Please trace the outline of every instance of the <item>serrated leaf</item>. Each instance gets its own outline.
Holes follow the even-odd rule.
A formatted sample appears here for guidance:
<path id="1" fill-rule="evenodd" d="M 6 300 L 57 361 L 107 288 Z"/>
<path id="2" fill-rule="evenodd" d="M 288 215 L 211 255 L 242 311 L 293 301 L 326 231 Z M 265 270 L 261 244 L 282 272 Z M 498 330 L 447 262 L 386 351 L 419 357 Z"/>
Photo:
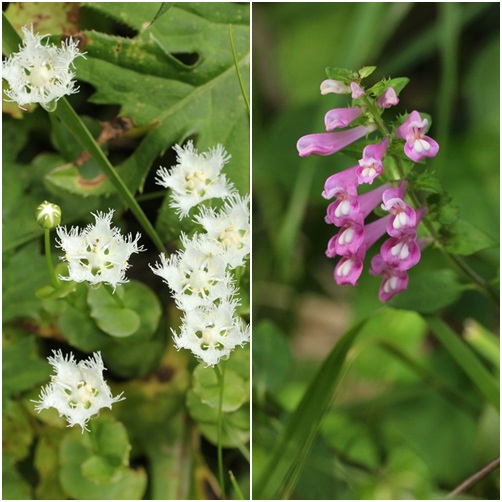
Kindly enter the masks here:
<path id="1" fill-rule="evenodd" d="M 196 145 L 200 151 L 222 143 L 233 158 L 225 169 L 227 174 L 241 193 L 249 192 L 249 120 L 235 71 L 227 26 L 211 19 L 222 17 L 232 23 L 239 66 L 247 88 L 249 87 L 249 27 L 243 24 L 243 6 L 211 4 L 205 6 L 176 4 L 149 28 L 133 39 L 124 39 L 94 32 L 86 32 L 88 60 L 76 62 L 78 78 L 90 83 L 98 90 L 91 100 L 101 104 L 120 104 L 122 114 L 130 117 L 136 125 L 155 124 L 136 150 L 122 165 L 122 175 L 132 192 L 140 188 L 153 161 L 170 146 L 192 136 L 196 136 Z M 152 5 L 154 12 L 146 12 L 145 4 L 131 3 L 120 6 L 122 20 L 128 19 L 137 30 L 151 21 L 157 7 Z M 195 64 L 187 64 L 178 58 L 178 54 L 188 54 L 197 60 Z M 116 7 L 95 4 L 97 8 L 106 8 L 108 13 Z M 108 78 L 111 73 L 115 79 Z"/>
<path id="2" fill-rule="evenodd" d="M 405 77 L 392 78 L 394 79 L 384 80 L 379 82 L 370 88 L 367 92 L 368 94 L 372 94 L 375 96 L 380 96 L 387 88 L 392 87 L 395 91 L 398 96 L 400 93 L 409 82 L 409 78 Z"/>
<path id="3" fill-rule="evenodd" d="M 490 236 L 467 221 L 463 220 L 457 220 L 444 240 L 444 246 L 445 250 L 451 253 L 466 256 L 473 254 L 484 249 L 488 249 L 497 247 L 497 242 Z"/>
<path id="4" fill-rule="evenodd" d="M 338 80 L 347 84 L 349 84 L 355 80 L 356 74 L 351 70 L 346 69 L 342 68 L 331 67 L 327 67 L 325 71 L 327 76 L 329 79 Z"/>

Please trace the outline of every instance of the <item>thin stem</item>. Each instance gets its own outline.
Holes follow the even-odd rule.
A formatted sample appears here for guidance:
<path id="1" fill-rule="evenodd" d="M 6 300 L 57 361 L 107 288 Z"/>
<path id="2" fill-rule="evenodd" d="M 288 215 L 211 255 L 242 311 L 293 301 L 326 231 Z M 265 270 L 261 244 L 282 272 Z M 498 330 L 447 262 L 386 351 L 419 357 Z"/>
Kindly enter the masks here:
<path id="1" fill-rule="evenodd" d="M 222 429 L 223 407 L 224 379 L 226 366 L 222 361 L 222 368 L 215 366 L 215 370 L 217 377 L 219 388 L 219 396 L 217 420 L 217 444 L 218 452 L 217 450 L 218 464 L 219 481 L 221 492 L 221 498 L 226 499 L 224 472 L 223 463 L 222 440 Z"/>
<path id="2" fill-rule="evenodd" d="M 150 237 L 159 251 L 166 253 L 166 250 L 162 241 L 127 186 L 101 149 L 88 129 L 66 99 L 63 98 L 59 100 L 57 108 L 54 113 L 62 120 L 82 146 L 96 162 L 115 187 L 135 216 L 145 231 Z"/>
<path id="3" fill-rule="evenodd" d="M 476 483 L 500 466 L 500 457 L 497 458 L 484 467 L 461 483 L 458 487 L 448 494 L 447 498 L 452 498 L 466 491 Z"/>
<path id="4" fill-rule="evenodd" d="M 234 475 L 232 471 L 229 471 L 229 474 L 230 480 L 235 491 L 240 500 L 244 500 L 244 497 L 240 488 Z"/>
<path id="5" fill-rule="evenodd" d="M 44 229 L 45 253 L 47 265 L 49 272 L 52 284 L 56 288 L 60 285 L 56 275 L 52 260 L 51 251 L 50 229 Z"/>
<path id="6" fill-rule="evenodd" d="M 485 293 L 498 307 L 499 299 L 491 289 L 488 282 L 476 273 L 463 259 L 456 255 L 450 253 L 445 249 L 437 232 L 427 215 L 423 215 L 422 222 L 430 235 L 433 239 L 436 245 L 443 254 L 453 265 L 473 282 L 480 291 Z M 392 136 L 380 116 L 379 112 L 370 100 L 365 95 L 363 98 L 368 110 L 373 116 L 380 132 L 392 141 Z M 391 153 L 388 156 L 393 160 L 398 172 L 398 178 L 405 179 L 406 175 L 400 158 Z M 411 190 L 407 192 L 416 210 L 421 204 L 415 192 Z"/>
<path id="7" fill-rule="evenodd" d="M 229 34 L 230 42 L 232 50 L 233 58 L 239 83 L 241 89 L 241 93 L 245 102 L 249 115 L 250 113 L 250 104 L 245 91 L 242 76 L 239 69 L 236 51 L 233 38 L 232 27 L 233 26 L 229 25 Z"/>

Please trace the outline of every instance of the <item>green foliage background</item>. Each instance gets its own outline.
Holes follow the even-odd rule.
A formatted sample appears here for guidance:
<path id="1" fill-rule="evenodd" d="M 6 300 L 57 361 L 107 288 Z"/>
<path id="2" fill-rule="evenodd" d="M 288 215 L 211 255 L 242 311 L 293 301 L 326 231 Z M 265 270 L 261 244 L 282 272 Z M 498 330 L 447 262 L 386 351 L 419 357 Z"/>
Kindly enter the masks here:
<path id="1" fill-rule="evenodd" d="M 216 477 L 216 408 L 211 380 L 214 370 L 197 365 L 191 353 L 176 351 L 171 342 L 171 328 L 177 329 L 180 316 L 166 286 L 147 266 L 159 260 L 157 251 L 108 181 L 58 118 L 33 105 L 24 113 L 14 103 L 3 103 L 3 440 L 3 497 L 9 499 L 206 499 L 221 494 Z M 170 252 L 176 249 L 181 228 L 178 219 L 168 205 L 168 194 L 153 183 L 159 165 L 168 167 L 176 163 L 171 147 L 192 138 L 200 153 L 221 142 L 233 157 L 225 170 L 241 194 L 249 193 L 249 117 L 238 81 L 230 40 L 230 28 L 234 40 L 238 66 L 249 96 L 249 5 L 228 3 L 22 3 L 6 5 L 6 16 L 17 30 L 33 23 L 35 32 L 51 34 L 50 41 L 59 44 L 62 37 L 72 35 L 86 55 L 75 62 L 80 92 L 68 98 L 144 210 Z M 45 199 L 62 206 L 62 225 L 81 227 L 93 222 L 90 213 L 115 208 L 113 223 L 125 232 L 142 232 L 141 243 L 148 250 L 131 258 L 130 282 L 116 291 L 123 304 L 119 309 L 104 290 L 80 284 L 63 299 L 37 298 L 35 292 L 50 282 L 42 248 L 42 231 L 35 222 L 35 208 Z M 68 428 L 53 409 L 37 415 L 30 400 L 38 398 L 41 385 L 48 383 L 52 371 L 46 359 L 55 348 L 73 351 L 79 360 L 100 349 L 108 371 L 104 374 L 115 396 L 123 391 L 126 399 L 90 422 L 91 434 Z M 232 469 L 243 492 L 249 492 L 249 348 L 235 350 L 227 364 L 233 384 L 225 391 L 223 429 L 225 469 Z M 241 276 L 242 316 L 249 312 L 249 267 Z"/>
<path id="2" fill-rule="evenodd" d="M 356 163 L 346 155 L 300 158 L 294 145 L 302 135 L 322 131 L 323 115 L 331 108 L 347 106 L 346 96 L 320 95 L 319 88 L 327 66 L 354 69 L 376 64 L 374 82 L 384 77 L 409 77 L 410 82 L 400 95 L 400 104 L 386 113 L 426 112 L 433 120 L 429 134 L 440 143 L 440 153 L 429 164 L 452 200 L 446 218 L 453 222 L 458 215 L 467 223 L 457 227 L 458 238 L 449 249 L 464 258 L 498 296 L 499 238 L 499 90 L 499 5 L 495 3 L 302 3 L 255 4 L 253 10 L 253 399 L 253 494 L 255 498 L 330 499 L 442 499 L 458 484 L 499 455 L 499 418 L 497 409 L 499 369 L 498 311 L 489 298 L 473 288 L 436 248 L 425 249 L 420 262 L 410 273 L 410 288 L 385 307 L 378 300 L 379 279 L 368 275 L 367 264 L 356 288 L 336 286 L 333 280 L 334 262 L 323 255 L 334 229 L 324 223 L 326 201 L 320 196 L 326 177 Z M 497 470 L 463 494 L 467 498 L 499 499 L 499 479 Z"/>

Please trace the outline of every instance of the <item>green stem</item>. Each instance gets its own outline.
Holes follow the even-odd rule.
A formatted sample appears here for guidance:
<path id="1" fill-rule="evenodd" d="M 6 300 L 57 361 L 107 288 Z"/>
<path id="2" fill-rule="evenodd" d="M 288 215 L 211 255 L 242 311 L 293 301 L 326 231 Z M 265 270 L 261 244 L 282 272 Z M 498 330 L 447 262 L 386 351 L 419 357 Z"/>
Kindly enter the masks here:
<path id="1" fill-rule="evenodd" d="M 480 276 L 461 258 L 448 252 L 444 247 L 438 234 L 432 223 L 426 215 L 423 216 L 422 222 L 430 235 L 433 239 L 435 244 L 446 258 L 462 273 L 472 282 L 476 285 L 477 289 L 484 293 L 498 306 L 499 304 L 499 299 L 491 289 L 488 282 Z M 367 107 L 368 111 L 372 114 L 380 133 L 392 141 L 392 136 L 380 116 L 379 112 L 366 95 L 363 99 Z M 399 179 L 405 179 L 406 175 L 400 158 L 391 153 L 388 155 L 393 161 L 396 167 Z M 415 209 L 419 208 L 421 204 L 417 195 L 414 190 L 409 190 L 408 194 Z"/>
<path id="2" fill-rule="evenodd" d="M 52 284 L 55 288 L 59 288 L 59 282 L 56 275 L 52 260 L 51 251 L 50 229 L 44 229 L 45 253 L 47 265 L 49 272 Z"/>
<path id="3" fill-rule="evenodd" d="M 249 114 L 250 114 L 250 104 L 245 91 L 242 76 L 239 69 L 236 51 L 233 38 L 232 27 L 233 26 L 229 25 L 229 35 L 232 51 L 234 63 L 242 95 L 244 100 Z"/>
<path id="4" fill-rule="evenodd" d="M 54 113 L 62 120 L 82 146 L 99 166 L 115 187 L 135 216 L 145 231 L 150 237 L 159 251 L 166 253 L 164 245 L 154 228 L 135 199 L 133 195 L 116 170 L 111 164 L 101 149 L 88 129 L 66 99 L 63 98 L 59 100 L 57 108 Z"/>
<path id="5" fill-rule="evenodd" d="M 221 491 L 221 496 L 222 500 L 226 499 L 223 462 L 222 441 L 222 429 L 223 407 L 224 379 L 226 365 L 222 362 L 222 368 L 215 366 L 216 373 L 219 387 L 219 396 L 217 420 L 217 449 L 219 482 Z"/>
<path id="6" fill-rule="evenodd" d="M 235 491 L 240 500 L 244 500 L 244 497 L 240 488 L 234 475 L 232 471 L 229 471 L 229 474 L 230 480 Z"/>

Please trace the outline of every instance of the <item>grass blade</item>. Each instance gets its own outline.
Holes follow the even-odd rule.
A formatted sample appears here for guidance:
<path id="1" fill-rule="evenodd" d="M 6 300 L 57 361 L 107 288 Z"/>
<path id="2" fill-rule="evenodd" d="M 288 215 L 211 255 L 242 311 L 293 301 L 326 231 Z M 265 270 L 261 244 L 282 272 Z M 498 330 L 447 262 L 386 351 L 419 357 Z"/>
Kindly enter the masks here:
<path id="1" fill-rule="evenodd" d="M 345 367 L 344 363 L 348 352 L 367 319 L 364 319 L 344 334 L 336 344 L 323 363 L 288 422 L 271 455 L 269 460 L 255 486 L 253 492 L 253 499 L 267 499 L 286 498 L 294 488 L 295 481 L 309 452 L 310 448 L 317 433 L 321 420 L 331 401 L 339 380 L 342 371 Z"/>
<path id="2" fill-rule="evenodd" d="M 495 379 L 481 362 L 476 355 L 446 323 L 436 316 L 424 316 L 433 333 L 485 398 L 499 411 L 500 409 L 500 390 Z"/>

